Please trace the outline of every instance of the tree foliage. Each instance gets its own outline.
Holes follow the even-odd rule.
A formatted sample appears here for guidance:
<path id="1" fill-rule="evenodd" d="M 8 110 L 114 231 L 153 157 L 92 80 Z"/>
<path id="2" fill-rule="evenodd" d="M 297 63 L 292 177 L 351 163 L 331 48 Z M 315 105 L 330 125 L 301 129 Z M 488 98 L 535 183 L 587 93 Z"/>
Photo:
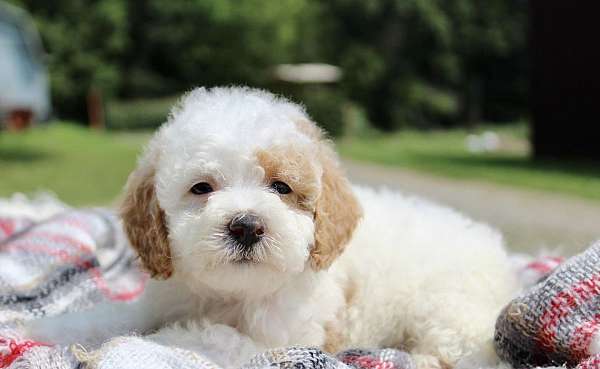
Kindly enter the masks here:
<path id="1" fill-rule="evenodd" d="M 373 124 L 383 129 L 394 129 L 409 125 L 425 127 L 437 124 L 449 125 L 467 121 L 513 119 L 524 114 L 527 90 L 526 51 L 526 0 L 520 0 L 360 0 L 190 0 L 186 1 L 138 0 L 12 0 L 31 12 L 36 20 L 49 55 L 54 106 L 59 116 L 82 119 L 85 115 L 85 97 L 91 87 L 99 89 L 109 98 L 159 97 L 179 93 L 196 85 L 244 84 L 275 88 L 270 71 L 274 64 L 293 62 L 329 62 L 343 67 L 344 77 L 339 85 L 309 97 L 303 96 L 307 101 L 322 97 L 321 107 L 350 100 L 364 108 Z"/>
<path id="2" fill-rule="evenodd" d="M 343 82 L 347 93 L 366 107 L 371 118 L 377 125 L 385 129 L 394 129 L 406 124 L 418 125 L 445 124 L 468 121 L 513 119 L 523 114 L 526 95 L 526 62 L 525 51 L 526 29 L 526 2 L 522 0 L 493 0 L 482 2 L 471 0 L 332 0 L 324 3 L 324 19 L 331 19 L 333 34 L 331 58 L 343 67 L 347 77 Z"/>

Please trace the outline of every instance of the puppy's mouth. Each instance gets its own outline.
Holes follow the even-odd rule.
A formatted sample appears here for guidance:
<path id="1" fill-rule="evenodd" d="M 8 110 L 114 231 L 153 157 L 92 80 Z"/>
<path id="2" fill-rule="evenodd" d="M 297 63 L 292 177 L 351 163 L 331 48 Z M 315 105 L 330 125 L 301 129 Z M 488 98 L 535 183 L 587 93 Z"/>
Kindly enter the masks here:
<path id="1" fill-rule="evenodd" d="M 235 258 L 232 261 L 233 264 L 246 265 L 259 264 L 259 260 L 258 262 L 255 258 L 244 256 L 245 257 Z"/>
<path id="2" fill-rule="evenodd" d="M 227 254 L 227 258 L 230 263 L 243 265 L 256 264 L 265 261 L 267 254 L 267 246 L 262 242 L 258 242 L 251 245 L 243 244 L 230 237 L 226 236 L 223 240 Z"/>

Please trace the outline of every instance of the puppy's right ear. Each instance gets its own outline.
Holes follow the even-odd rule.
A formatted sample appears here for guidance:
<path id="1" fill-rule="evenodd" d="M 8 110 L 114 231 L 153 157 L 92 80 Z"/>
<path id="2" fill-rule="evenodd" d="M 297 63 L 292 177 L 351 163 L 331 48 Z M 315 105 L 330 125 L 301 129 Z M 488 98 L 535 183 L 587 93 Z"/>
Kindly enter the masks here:
<path id="1" fill-rule="evenodd" d="M 165 279 L 171 276 L 173 272 L 173 268 L 164 211 L 160 207 L 156 196 L 155 185 L 155 170 L 147 163 L 141 164 L 130 176 L 127 183 L 125 197 L 121 207 L 121 215 L 128 238 L 140 257 L 144 267 L 154 278 Z"/>

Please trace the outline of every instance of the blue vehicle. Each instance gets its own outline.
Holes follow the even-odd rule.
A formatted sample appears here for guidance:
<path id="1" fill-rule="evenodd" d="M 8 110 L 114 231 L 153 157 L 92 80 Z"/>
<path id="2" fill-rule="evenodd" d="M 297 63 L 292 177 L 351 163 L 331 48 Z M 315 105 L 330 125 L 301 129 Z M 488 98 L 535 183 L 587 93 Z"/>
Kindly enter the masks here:
<path id="1" fill-rule="evenodd" d="M 0 0 L 0 126 L 6 126 L 17 129 L 27 127 L 34 121 L 43 121 L 48 119 L 51 111 L 48 74 L 44 63 L 45 55 L 39 36 L 31 18 L 25 11 Z"/>

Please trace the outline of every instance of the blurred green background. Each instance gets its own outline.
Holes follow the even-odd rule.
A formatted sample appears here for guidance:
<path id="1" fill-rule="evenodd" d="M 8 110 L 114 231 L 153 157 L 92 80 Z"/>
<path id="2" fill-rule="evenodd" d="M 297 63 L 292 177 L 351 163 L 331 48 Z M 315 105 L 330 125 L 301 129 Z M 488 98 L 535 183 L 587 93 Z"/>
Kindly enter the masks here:
<path id="1" fill-rule="evenodd" d="M 343 134 L 345 127 L 339 108 L 349 105 L 363 112 L 372 126 L 384 130 L 412 127 L 449 127 L 486 121 L 509 122 L 524 118 L 527 112 L 527 2 L 522 0 L 488 0 L 483 4 L 474 0 L 333 0 L 329 1 L 307 0 L 198 0 L 194 1 L 58 0 L 10 0 L 33 16 L 48 55 L 54 115 L 63 119 L 87 121 L 86 99 L 91 87 L 102 92 L 106 106 L 108 127 L 127 128 L 160 124 L 173 97 L 195 86 L 242 84 L 267 88 L 304 102 L 319 121 L 335 135 Z M 344 76 L 336 86 L 293 86 L 276 80 L 272 74 L 275 64 L 304 62 L 325 62 L 341 67 Z"/>
<path id="2" fill-rule="evenodd" d="M 29 13 L 39 32 L 46 54 L 44 59 L 49 71 L 52 112 L 50 122 L 19 133 L 0 131 L 0 196 L 49 188 L 63 200 L 76 205 L 111 203 L 115 199 L 150 132 L 164 121 L 170 107 L 183 92 L 195 86 L 242 84 L 269 89 L 306 105 L 309 114 L 335 138 L 343 157 L 454 178 L 481 180 L 499 184 L 566 194 L 592 201 L 600 200 L 600 171 L 597 165 L 584 161 L 531 160 L 530 135 L 530 68 L 528 54 L 528 2 L 523 0 L 375 0 L 198 0 L 194 1 L 124 0 L 9 0 L 11 4 Z M 277 78 L 276 65 L 301 63 L 325 63 L 339 67 L 343 75 L 338 81 L 327 83 L 294 83 Z M 100 120 L 105 130 L 88 130 L 89 120 Z M 91 119 L 90 96 L 101 109 Z"/>

